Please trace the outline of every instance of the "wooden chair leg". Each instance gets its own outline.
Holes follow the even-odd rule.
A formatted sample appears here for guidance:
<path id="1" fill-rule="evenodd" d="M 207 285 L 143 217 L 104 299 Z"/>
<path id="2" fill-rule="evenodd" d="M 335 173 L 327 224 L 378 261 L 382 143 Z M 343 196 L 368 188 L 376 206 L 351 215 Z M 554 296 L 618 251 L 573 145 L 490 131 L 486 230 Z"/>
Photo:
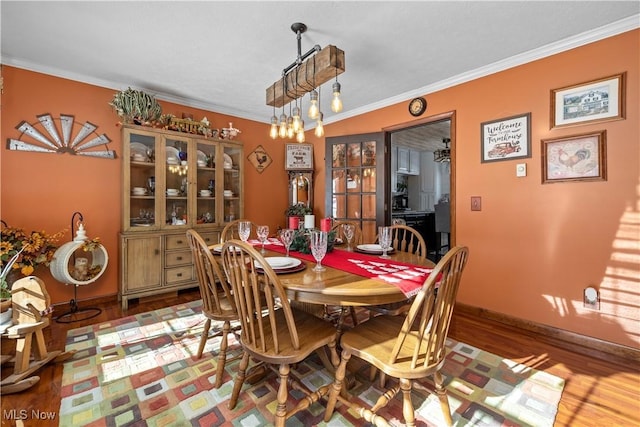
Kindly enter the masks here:
<path id="1" fill-rule="evenodd" d="M 230 332 L 230 321 L 225 321 L 223 325 L 222 340 L 220 345 L 217 365 L 216 372 L 216 377 L 215 388 L 219 388 L 221 386 L 223 379 L 226 362 L 228 343 L 228 335 Z"/>
<path id="2" fill-rule="evenodd" d="M 349 307 L 350 312 L 353 325 L 353 327 L 357 326 L 358 324 L 358 322 L 355 307 L 351 306 L 352 307 Z"/>
<path id="3" fill-rule="evenodd" d="M 335 379 L 330 389 L 329 396 L 327 402 L 324 418 L 325 423 L 329 421 L 333 414 L 338 398 L 341 393 L 341 390 L 343 386 L 343 382 L 346 374 L 346 367 L 351 355 L 347 350 L 343 350 L 342 355 L 342 359 L 336 370 Z"/>
<path id="4" fill-rule="evenodd" d="M 248 352 L 244 352 L 241 361 L 239 365 L 238 373 L 234 381 L 234 385 L 232 393 L 228 405 L 228 409 L 234 409 L 237 403 L 240 392 L 246 376 L 246 372 L 249 362 L 250 357 Z"/>
<path id="5" fill-rule="evenodd" d="M 402 392 L 403 396 L 403 414 L 405 421 L 406 426 L 413 427 L 415 426 L 415 415 L 413 406 L 411 400 L 411 391 L 412 385 L 411 380 L 400 378 L 400 388 Z"/>
<path id="6" fill-rule="evenodd" d="M 279 368 L 280 382 L 279 388 L 277 394 L 277 404 L 275 414 L 275 427 L 284 427 L 286 419 L 287 412 L 286 407 L 288 396 L 288 379 L 290 368 L 288 364 L 281 364 Z"/>
<path id="7" fill-rule="evenodd" d="M 435 390 L 436 395 L 438 396 L 445 421 L 448 426 L 452 426 L 453 424 L 450 408 L 447 396 L 446 389 L 444 385 L 444 379 L 441 373 L 438 370 L 433 376 L 434 380 Z"/>
<path id="8" fill-rule="evenodd" d="M 205 323 L 197 353 L 197 357 L 199 360 L 202 356 L 203 351 L 208 338 L 209 331 L 211 323 L 211 319 L 207 318 Z"/>

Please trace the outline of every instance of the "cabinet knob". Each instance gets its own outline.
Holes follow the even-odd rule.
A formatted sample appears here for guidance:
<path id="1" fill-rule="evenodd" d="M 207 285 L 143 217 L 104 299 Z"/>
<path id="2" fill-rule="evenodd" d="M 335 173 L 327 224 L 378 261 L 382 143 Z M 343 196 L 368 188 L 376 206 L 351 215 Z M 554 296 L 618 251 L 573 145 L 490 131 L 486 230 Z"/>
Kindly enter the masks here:
<path id="1" fill-rule="evenodd" d="M 178 240 L 177 243 L 178 244 L 183 244 L 183 241 L 182 240 Z"/>
<path id="2" fill-rule="evenodd" d="M 161 252 L 157 249 L 155 249 L 154 252 L 155 255 L 159 255 L 160 253 Z"/>
<path id="3" fill-rule="evenodd" d="M 177 276 L 178 277 L 182 277 L 182 273 L 178 273 Z"/>
<path id="4" fill-rule="evenodd" d="M 180 261 L 183 259 L 181 256 L 176 257 L 177 260 Z"/>

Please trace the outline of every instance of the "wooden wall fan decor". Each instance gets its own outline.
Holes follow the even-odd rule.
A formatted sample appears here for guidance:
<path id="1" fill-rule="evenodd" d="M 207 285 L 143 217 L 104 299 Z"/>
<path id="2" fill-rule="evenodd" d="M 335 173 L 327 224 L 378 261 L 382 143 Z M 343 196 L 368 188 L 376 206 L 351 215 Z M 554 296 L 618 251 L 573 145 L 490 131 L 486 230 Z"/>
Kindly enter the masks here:
<path id="1" fill-rule="evenodd" d="M 77 123 L 73 115 L 59 115 L 60 131 L 56 126 L 51 115 L 47 113 L 37 116 L 38 122 L 33 125 L 25 121 L 22 122 L 15 127 L 22 133 L 20 138 L 26 135 L 34 140 L 31 142 L 8 138 L 7 149 L 13 150 L 63 154 L 67 154 L 113 159 L 117 158 L 116 152 L 105 146 L 112 141 L 104 134 L 99 135 L 95 132 L 97 126 L 87 121 L 83 124 Z M 73 138 L 73 128 L 76 123 L 80 128 Z M 35 126 L 41 125 L 45 132 L 39 131 Z M 105 145 L 104 150 L 98 150 L 94 148 Z M 95 137 L 88 139 L 94 133 Z"/>

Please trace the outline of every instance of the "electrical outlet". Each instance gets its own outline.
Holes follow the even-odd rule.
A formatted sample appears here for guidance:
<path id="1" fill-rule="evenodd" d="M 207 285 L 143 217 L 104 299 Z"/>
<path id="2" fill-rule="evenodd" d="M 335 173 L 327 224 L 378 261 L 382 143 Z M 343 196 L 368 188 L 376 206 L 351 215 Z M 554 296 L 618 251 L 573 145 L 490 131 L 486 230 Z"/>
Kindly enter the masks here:
<path id="1" fill-rule="evenodd" d="M 519 177 L 525 177 L 527 174 L 527 170 L 526 163 L 521 163 L 516 165 L 516 176 Z"/>
<path id="2" fill-rule="evenodd" d="M 471 210 L 474 211 L 481 211 L 481 197 L 479 196 L 471 196 Z"/>
<path id="3" fill-rule="evenodd" d="M 596 310 L 600 310 L 600 300 L 598 291 L 592 287 L 588 287 L 584 289 L 583 297 L 583 301 L 584 307 L 589 309 Z"/>

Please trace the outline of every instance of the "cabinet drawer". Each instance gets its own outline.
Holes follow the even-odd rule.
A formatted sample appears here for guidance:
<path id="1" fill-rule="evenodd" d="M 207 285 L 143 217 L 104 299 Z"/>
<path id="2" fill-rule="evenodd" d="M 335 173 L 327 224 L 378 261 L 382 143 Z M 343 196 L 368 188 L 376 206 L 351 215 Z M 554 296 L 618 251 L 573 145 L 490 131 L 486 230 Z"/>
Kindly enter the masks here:
<path id="1" fill-rule="evenodd" d="M 165 281 L 166 285 L 170 285 L 176 283 L 194 280 L 194 270 L 192 266 L 184 266 L 180 267 L 177 267 L 165 269 Z"/>
<path id="2" fill-rule="evenodd" d="M 166 252 L 165 255 L 165 267 L 172 267 L 180 265 L 188 265 L 192 264 L 192 255 L 190 250 L 186 250 L 182 251 Z"/>
<path id="3" fill-rule="evenodd" d="M 218 232 L 208 232 L 204 233 L 204 232 L 199 234 L 201 235 L 207 245 L 211 245 L 219 243 L 220 237 L 220 233 Z"/>
<path id="4" fill-rule="evenodd" d="M 170 235 L 166 236 L 166 240 L 165 245 L 166 250 L 183 249 L 187 249 L 189 248 L 187 239 L 186 234 L 177 234 L 175 235 Z"/>

